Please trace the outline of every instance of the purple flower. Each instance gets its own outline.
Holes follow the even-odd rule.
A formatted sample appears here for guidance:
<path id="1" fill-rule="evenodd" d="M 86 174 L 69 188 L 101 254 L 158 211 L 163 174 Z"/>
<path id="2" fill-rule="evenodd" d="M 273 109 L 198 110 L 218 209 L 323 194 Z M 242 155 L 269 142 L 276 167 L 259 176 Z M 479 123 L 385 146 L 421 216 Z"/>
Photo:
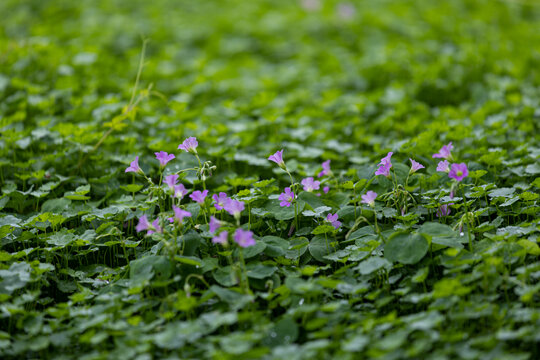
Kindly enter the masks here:
<path id="1" fill-rule="evenodd" d="M 212 198 L 216 202 L 214 205 L 217 210 L 221 210 L 224 209 L 225 202 L 228 200 L 228 197 L 226 193 L 220 191 L 219 196 L 216 194 L 214 194 Z"/>
<path id="2" fill-rule="evenodd" d="M 453 148 L 452 142 L 447 143 L 449 144 L 443 146 L 439 151 L 438 153 L 432 155 L 432 158 L 442 158 L 447 159 L 451 158 L 451 152 Z"/>
<path id="3" fill-rule="evenodd" d="M 224 208 L 228 213 L 236 218 L 239 218 L 241 213 L 244 209 L 245 207 L 243 202 L 236 200 L 231 199 L 229 198 L 224 205 Z"/>
<path id="4" fill-rule="evenodd" d="M 330 164 L 331 160 L 328 160 L 324 162 L 323 161 L 322 166 L 323 169 L 318 175 L 319 178 L 323 176 L 329 175 L 331 173 Z"/>
<path id="5" fill-rule="evenodd" d="M 166 175 L 165 178 L 164 182 L 171 190 L 175 190 L 174 189 L 179 177 L 180 176 L 176 174 Z"/>
<path id="6" fill-rule="evenodd" d="M 140 220 L 136 226 L 136 231 L 139 232 L 146 230 L 151 226 L 148 220 L 146 215 L 144 215 L 138 219 Z"/>
<path id="7" fill-rule="evenodd" d="M 188 191 L 183 184 L 179 184 L 174 186 L 174 197 L 182 199 L 186 194 L 187 196 Z"/>
<path id="8" fill-rule="evenodd" d="M 390 164 L 389 162 L 388 164 L 380 165 L 380 167 L 376 170 L 375 175 L 382 175 L 386 177 L 390 176 L 390 169 L 392 166 L 391 162 Z"/>
<path id="9" fill-rule="evenodd" d="M 255 245 L 255 241 L 253 237 L 253 232 L 239 228 L 240 229 L 237 229 L 234 235 L 234 240 L 239 246 L 244 248 L 247 247 Z"/>
<path id="10" fill-rule="evenodd" d="M 142 173 L 142 169 L 139 167 L 138 160 L 139 160 L 139 156 L 136 156 L 134 161 L 131 162 L 129 167 L 125 169 L 125 173 L 131 172 Z"/>
<path id="11" fill-rule="evenodd" d="M 275 162 L 280 168 L 285 169 L 286 167 L 283 158 L 283 149 L 276 152 L 276 153 L 270 156 L 269 156 L 268 160 Z"/>
<path id="12" fill-rule="evenodd" d="M 324 193 L 327 194 L 329 192 L 330 188 L 329 186 L 325 186 L 323 189 Z"/>
<path id="13" fill-rule="evenodd" d="M 181 224 L 182 223 L 184 218 L 187 217 L 191 217 L 192 214 L 191 213 L 187 211 L 177 207 L 173 205 L 174 217 L 175 218 L 172 217 L 168 219 L 171 223 L 175 221 L 175 220 L 179 223 Z"/>
<path id="14" fill-rule="evenodd" d="M 173 154 L 168 154 L 167 152 L 161 151 L 159 153 L 157 152 L 155 153 L 156 159 L 160 162 L 160 166 L 163 167 L 165 167 L 168 162 L 175 158 L 175 155 Z"/>
<path id="15" fill-rule="evenodd" d="M 333 225 L 335 229 L 337 229 L 341 226 L 341 222 L 338 219 L 338 214 L 333 214 L 329 213 L 327 216 L 326 221 L 331 223 L 332 227 Z"/>
<path id="16" fill-rule="evenodd" d="M 448 216 L 451 212 L 449 205 L 454 205 L 452 204 L 445 204 L 440 206 L 436 213 L 436 216 L 439 217 Z"/>
<path id="17" fill-rule="evenodd" d="M 281 193 L 278 199 L 281 201 L 280 204 L 281 207 L 290 207 L 295 196 L 293 192 L 291 191 L 290 187 L 286 187 L 288 188 L 285 188 L 283 193 Z"/>
<path id="18" fill-rule="evenodd" d="M 222 231 L 220 234 L 212 238 L 212 242 L 215 244 L 220 243 L 218 244 L 227 245 L 228 241 L 228 232 L 226 231 Z"/>
<path id="19" fill-rule="evenodd" d="M 207 190 L 202 191 L 196 190 L 198 191 L 194 191 L 190 196 L 191 199 L 196 202 L 200 204 L 198 205 L 204 205 L 205 199 L 209 191 Z"/>
<path id="20" fill-rule="evenodd" d="M 409 160 L 410 160 L 412 165 L 411 166 L 410 173 L 413 173 L 420 169 L 424 168 L 425 167 L 421 164 L 410 158 Z"/>
<path id="21" fill-rule="evenodd" d="M 362 203 L 368 204 L 369 206 L 374 207 L 375 203 L 375 199 L 377 198 L 377 193 L 376 193 L 372 191 L 368 191 L 367 193 L 361 196 L 362 199 Z"/>
<path id="22" fill-rule="evenodd" d="M 388 152 L 387 156 L 386 156 L 383 158 L 381 160 L 379 164 L 380 165 L 385 165 L 389 164 L 391 165 L 391 158 L 393 154 L 393 152 Z M 389 166 L 391 167 L 393 166 Z"/>
<path id="23" fill-rule="evenodd" d="M 320 187 L 320 181 L 314 181 L 314 179 L 313 177 L 309 177 L 302 180 L 301 183 L 303 186 L 304 191 L 313 192 L 311 191 L 318 190 Z"/>
<path id="24" fill-rule="evenodd" d="M 192 152 L 190 153 L 196 154 L 197 152 L 196 148 L 198 147 L 198 142 L 196 138 L 194 137 L 190 137 L 186 139 L 185 139 L 182 144 L 179 145 L 178 148 L 187 152 Z"/>
<path id="25" fill-rule="evenodd" d="M 211 216 L 210 219 L 209 226 L 209 230 L 211 233 L 215 233 L 217 229 L 221 226 L 221 222 L 218 220 L 213 216 Z"/>
<path id="26" fill-rule="evenodd" d="M 447 172 L 447 174 L 450 170 L 449 164 L 448 160 L 444 160 L 439 162 L 436 170 L 440 172 Z"/>
<path id="27" fill-rule="evenodd" d="M 455 179 L 459 182 L 463 180 L 464 178 L 468 176 L 468 169 L 465 163 L 462 163 L 458 164 L 454 163 L 453 165 L 452 163 L 451 169 L 449 173 L 449 177 Z"/>
<path id="28" fill-rule="evenodd" d="M 152 223 L 152 226 L 148 229 L 147 234 L 148 235 L 150 235 L 156 232 L 161 233 L 162 231 L 162 229 L 159 225 L 159 219 L 155 219 Z"/>

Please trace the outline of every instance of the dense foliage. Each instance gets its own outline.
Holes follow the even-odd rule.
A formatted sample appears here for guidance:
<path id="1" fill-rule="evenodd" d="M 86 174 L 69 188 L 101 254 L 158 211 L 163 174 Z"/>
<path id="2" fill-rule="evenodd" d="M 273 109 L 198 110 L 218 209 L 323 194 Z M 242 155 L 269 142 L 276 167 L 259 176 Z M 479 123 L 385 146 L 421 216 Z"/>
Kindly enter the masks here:
<path id="1" fill-rule="evenodd" d="M 473 0 L 431 1 L 325 1 L 59 0 L 35 1 L 1 0 L 0 35 L 0 357 L 5 358 L 103 359 L 198 358 L 233 359 L 373 359 L 536 359 L 540 357 L 540 256 L 539 239 L 540 139 L 539 8 L 534 2 Z"/>

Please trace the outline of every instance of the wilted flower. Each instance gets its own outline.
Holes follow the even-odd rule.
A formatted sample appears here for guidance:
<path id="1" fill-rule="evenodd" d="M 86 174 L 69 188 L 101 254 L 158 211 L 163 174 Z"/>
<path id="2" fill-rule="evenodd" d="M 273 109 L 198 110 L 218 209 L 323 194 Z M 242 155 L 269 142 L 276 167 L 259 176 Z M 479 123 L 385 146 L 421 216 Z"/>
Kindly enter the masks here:
<path id="1" fill-rule="evenodd" d="M 175 155 L 173 154 L 168 154 L 167 152 L 161 151 L 155 153 L 156 159 L 160 162 L 160 166 L 163 167 L 165 167 L 168 162 L 175 158 Z"/>
<path id="2" fill-rule="evenodd" d="M 212 233 L 214 233 L 221 225 L 220 221 L 218 220 L 213 216 L 210 217 L 209 227 L 209 231 Z"/>
<path id="3" fill-rule="evenodd" d="M 449 205 L 454 205 L 452 204 L 445 204 L 440 206 L 436 213 L 436 216 L 439 217 L 448 216 L 451 212 Z"/>
<path id="4" fill-rule="evenodd" d="M 225 202 L 228 200 L 228 197 L 226 193 L 222 192 L 220 192 L 219 195 L 215 194 L 212 197 L 215 202 L 215 204 L 214 205 L 217 210 L 221 210 L 224 209 Z"/>
<path id="5" fill-rule="evenodd" d="M 192 214 L 191 213 L 187 211 L 177 207 L 173 205 L 174 217 L 172 217 L 168 219 L 171 223 L 175 221 L 175 219 L 178 223 L 182 223 L 184 218 L 187 217 L 191 217 Z"/>
<path id="6" fill-rule="evenodd" d="M 140 232 L 146 230 L 151 226 L 148 220 L 146 215 L 143 215 L 143 216 L 139 218 L 139 221 L 135 228 L 137 232 Z"/>
<path id="7" fill-rule="evenodd" d="M 174 190 L 174 188 L 178 180 L 179 176 L 179 175 L 176 174 L 166 175 L 165 178 L 164 183 L 172 190 Z"/>
<path id="8" fill-rule="evenodd" d="M 456 163 L 452 164 L 451 169 L 449 173 L 449 177 L 455 179 L 459 182 L 463 180 L 464 178 L 468 176 L 468 169 L 465 163 L 461 163 L 457 164 Z"/>
<path id="9" fill-rule="evenodd" d="M 413 173 L 420 169 L 424 168 L 425 167 L 421 164 L 410 158 L 409 160 L 410 160 L 412 165 L 411 166 L 410 173 Z"/>
<path id="10" fill-rule="evenodd" d="M 309 177 L 302 180 L 301 183 L 303 186 L 304 191 L 313 192 L 311 191 L 318 190 L 320 187 L 320 181 L 314 181 L 314 179 L 313 177 Z"/>
<path id="11" fill-rule="evenodd" d="M 438 153 L 432 155 L 432 158 L 442 158 L 447 159 L 451 158 L 451 152 L 453 148 L 452 142 L 447 143 L 449 144 L 443 146 L 439 151 Z"/>
<path id="12" fill-rule="evenodd" d="M 285 207 L 290 207 L 295 196 L 293 192 L 291 191 L 290 187 L 286 187 L 288 188 L 285 188 L 283 193 L 280 194 L 278 199 L 281 201 L 280 204 L 280 206 Z"/>
<path id="13" fill-rule="evenodd" d="M 125 169 L 125 171 L 126 173 L 131 172 L 142 173 L 142 169 L 140 168 L 138 163 L 139 157 L 140 156 L 136 156 L 134 161 L 131 162 L 129 167 Z"/>
<path id="14" fill-rule="evenodd" d="M 255 245 L 256 243 L 253 237 L 253 232 L 239 228 L 240 229 L 237 229 L 234 235 L 234 241 L 241 247 L 247 247 Z"/>
<path id="15" fill-rule="evenodd" d="M 200 205 L 204 205 L 205 199 L 209 191 L 207 190 L 202 191 L 196 190 L 198 191 L 194 191 L 190 196 L 191 199 L 196 202 Z"/>
<path id="16" fill-rule="evenodd" d="M 220 234 L 212 238 L 212 242 L 215 244 L 220 243 L 218 244 L 226 245 L 228 242 L 228 232 L 226 231 L 222 231 Z"/>
<path id="17" fill-rule="evenodd" d="M 198 147 L 198 142 L 196 138 L 194 137 L 190 137 L 186 139 L 185 139 L 182 144 L 179 145 L 178 148 L 187 152 L 192 152 L 190 153 L 196 154 L 197 152 L 196 148 Z"/>
<path id="18" fill-rule="evenodd" d="M 155 219 L 152 223 L 152 226 L 148 228 L 147 235 L 150 235 L 156 232 L 160 233 L 162 232 L 162 228 L 159 225 L 159 219 Z"/>
<path id="19" fill-rule="evenodd" d="M 245 206 L 243 202 L 236 200 L 232 199 L 228 199 L 224 204 L 224 208 L 228 213 L 236 218 L 239 218 L 242 211 L 244 210 Z"/>
<path id="20" fill-rule="evenodd" d="M 442 172 L 447 172 L 447 174 L 450 170 L 449 164 L 448 160 L 444 160 L 439 162 L 436 170 Z"/>
<path id="21" fill-rule="evenodd" d="M 331 223 L 332 227 L 333 225 L 335 229 L 337 229 L 341 226 L 341 222 L 338 219 L 338 214 L 333 214 L 329 213 L 327 216 L 326 221 Z"/>
<path id="22" fill-rule="evenodd" d="M 377 193 L 376 193 L 373 191 L 368 191 L 367 193 L 361 196 L 362 200 L 362 203 L 368 204 L 369 206 L 374 207 L 375 203 L 375 199 L 377 198 Z"/>
<path id="23" fill-rule="evenodd" d="M 283 149 L 276 152 L 276 153 L 270 156 L 269 156 L 268 160 L 275 162 L 280 168 L 285 169 L 286 167 L 283 158 Z"/>
<path id="24" fill-rule="evenodd" d="M 323 176 L 329 175 L 331 173 L 330 164 L 331 160 L 328 160 L 324 162 L 323 161 L 322 166 L 323 169 L 318 175 L 319 178 Z"/>
<path id="25" fill-rule="evenodd" d="M 174 197 L 182 199 L 186 194 L 187 196 L 188 191 L 183 184 L 179 184 L 174 186 Z"/>

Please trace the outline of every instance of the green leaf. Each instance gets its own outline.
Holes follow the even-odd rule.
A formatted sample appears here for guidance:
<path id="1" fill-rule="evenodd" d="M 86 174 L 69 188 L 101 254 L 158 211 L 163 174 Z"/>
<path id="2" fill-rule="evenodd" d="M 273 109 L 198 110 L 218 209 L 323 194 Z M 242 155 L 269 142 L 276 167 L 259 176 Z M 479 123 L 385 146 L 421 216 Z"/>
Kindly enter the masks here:
<path id="1" fill-rule="evenodd" d="M 389 237 L 384 248 L 384 255 L 388 260 L 405 264 L 414 264 L 420 261 L 427 253 L 429 246 L 428 241 L 421 234 L 413 234 L 402 232 L 398 232 Z"/>

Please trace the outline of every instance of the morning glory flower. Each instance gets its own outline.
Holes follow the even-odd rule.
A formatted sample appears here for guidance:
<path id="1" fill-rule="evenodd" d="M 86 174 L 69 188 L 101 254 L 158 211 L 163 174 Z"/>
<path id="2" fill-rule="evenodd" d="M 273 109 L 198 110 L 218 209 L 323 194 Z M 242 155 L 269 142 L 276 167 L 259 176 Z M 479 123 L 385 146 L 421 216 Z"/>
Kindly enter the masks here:
<path id="1" fill-rule="evenodd" d="M 253 232 L 239 228 L 240 229 L 237 229 L 234 235 L 234 240 L 239 246 L 244 248 L 255 245 L 255 241 L 253 237 Z"/>
<path id="2" fill-rule="evenodd" d="M 450 166 L 448 160 L 444 160 L 439 162 L 436 170 L 440 172 L 447 172 L 447 174 L 450 170 Z"/>
<path id="3" fill-rule="evenodd" d="M 225 202 L 228 200 L 228 197 L 226 193 L 222 192 L 220 192 L 219 195 L 215 194 L 212 197 L 215 202 L 215 204 L 214 205 L 217 210 L 221 210 L 224 209 Z"/>
<path id="4" fill-rule="evenodd" d="M 218 220 L 213 216 L 211 216 L 210 219 L 209 225 L 209 229 L 210 233 L 215 233 L 217 229 L 221 226 L 221 222 Z"/>
<path id="5" fill-rule="evenodd" d="M 139 156 L 136 156 L 134 161 L 131 162 L 129 167 L 125 169 L 125 173 L 131 172 L 142 173 L 142 169 L 139 167 L 138 160 L 139 160 Z"/>
<path id="6" fill-rule="evenodd" d="M 320 187 L 320 181 L 314 181 L 314 179 L 313 177 L 309 177 L 302 180 L 301 183 L 303 186 L 304 191 L 313 192 L 311 191 L 318 190 Z"/>
<path id="7" fill-rule="evenodd" d="M 244 209 L 245 207 L 243 202 L 237 200 L 229 199 L 228 199 L 224 205 L 224 208 L 228 213 L 236 218 L 239 218 L 241 213 Z"/>
<path id="8" fill-rule="evenodd" d="M 220 234 L 212 238 L 212 242 L 215 244 L 219 243 L 220 244 L 225 245 L 223 246 L 227 245 L 228 241 L 228 232 L 226 231 L 222 231 Z"/>
<path id="9" fill-rule="evenodd" d="M 191 213 L 187 211 L 177 207 L 173 205 L 174 217 L 172 217 L 168 219 L 171 223 L 175 221 L 176 220 L 177 222 L 181 224 L 182 223 L 184 218 L 187 217 L 191 217 L 192 214 Z"/>
<path id="10" fill-rule="evenodd" d="M 205 199 L 209 191 L 207 190 L 202 191 L 196 190 L 198 191 L 194 191 L 190 196 L 191 199 L 196 202 L 200 205 L 204 205 Z"/>
<path id="11" fill-rule="evenodd" d="M 383 175 L 387 177 L 390 175 L 390 168 L 392 168 L 391 158 L 393 154 L 393 152 L 389 152 L 385 157 L 381 159 L 380 164 L 379 162 L 380 167 L 376 170 L 375 175 Z"/>
<path id="12" fill-rule="evenodd" d="M 331 174 L 330 165 L 331 160 L 328 160 L 324 162 L 323 161 L 322 166 L 323 169 L 318 175 L 319 178 L 323 176 Z"/>
<path id="13" fill-rule="evenodd" d="M 410 158 L 409 160 L 410 160 L 412 165 L 411 166 L 410 173 L 413 173 L 420 169 L 424 168 L 425 167 L 421 164 Z"/>
<path id="14" fill-rule="evenodd" d="M 174 190 L 174 188 L 178 180 L 179 176 L 180 175 L 174 174 L 169 175 L 165 176 L 164 183 L 172 190 Z"/>
<path id="15" fill-rule="evenodd" d="M 178 146 L 178 149 L 180 149 L 190 153 L 197 154 L 197 150 L 196 149 L 198 146 L 198 142 L 196 138 L 194 137 L 189 137 L 183 141 L 183 143 Z"/>
<path id="16" fill-rule="evenodd" d="M 375 200 L 377 197 L 377 193 L 376 193 L 373 191 L 368 191 L 367 193 L 361 196 L 362 200 L 361 202 L 367 204 L 372 207 L 376 206 L 375 205 Z"/>
<path id="17" fill-rule="evenodd" d="M 179 184 L 174 186 L 174 197 L 182 199 L 186 194 L 187 196 L 188 191 L 183 184 Z"/>
<path id="18" fill-rule="evenodd" d="M 140 220 L 136 226 L 136 231 L 139 232 L 146 230 L 151 226 L 146 215 L 144 215 L 138 219 Z"/>
<path id="19" fill-rule="evenodd" d="M 453 165 L 452 163 L 451 169 L 449 173 L 449 177 L 454 179 L 458 181 L 459 182 L 463 180 L 464 178 L 468 176 L 468 169 L 465 163 L 462 163 L 458 164 L 454 163 Z"/>
<path id="20" fill-rule="evenodd" d="M 452 142 L 447 143 L 449 144 L 443 146 L 439 151 L 438 153 L 432 155 L 432 158 L 442 158 L 447 159 L 451 158 L 451 152 L 453 148 Z"/>
<path id="21" fill-rule="evenodd" d="M 155 219 L 152 223 L 152 226 L 148 229 L 147 234 L 148 235 L 150 235 L 156 232 L 161 233 L 162 231 L 162 229 L 159 225 L 159 219 Z"/>
<path id="22" fill-rule="evenodd" d="M 326 221 L 331 223 L 332 227 L 333 225 L 335 229 L 337 229 L 341 226 L 341 222 L 338 219 L 338 215 L 337 213 L 333 214 L 329 213 L 327 216 Z"/>
<path id="23" fill-rule="evenodd" d="M 280 168 L 285 169 L 286 167 L 283 158 L 283 149 L 276 152 L 276 153 L 270 156 L 269 156 L 268 160 L 275 162 Z"/>
<path id="24" fill-rule="evenodd" d="M 449 205 L 454 205 L 452 204 L 445 204 L 440 206 L 436 213 L 436 216 L 439 217 L 448 216 L 451 212 Z"/>
<path id="25" fill-rule="evenodd" d="M 163 167 L 165 167 L 168 162 L 175 158 L 175 155 L 173 154 L 168 154 L 167 152 L 161 151 L 155 153 L 156 159 L 160 162 L 160 166 Z"/>
<path id="26" fill-rule="evenodd" d="M 281 207 L 290 207 L 295 196 L 293 192 L 291 191 L 290 187 L 286 187 L 288 188 L 285 188 L 283 193 L 281 193 L 278 199 L 281 201 L 280 204 Z"/>

